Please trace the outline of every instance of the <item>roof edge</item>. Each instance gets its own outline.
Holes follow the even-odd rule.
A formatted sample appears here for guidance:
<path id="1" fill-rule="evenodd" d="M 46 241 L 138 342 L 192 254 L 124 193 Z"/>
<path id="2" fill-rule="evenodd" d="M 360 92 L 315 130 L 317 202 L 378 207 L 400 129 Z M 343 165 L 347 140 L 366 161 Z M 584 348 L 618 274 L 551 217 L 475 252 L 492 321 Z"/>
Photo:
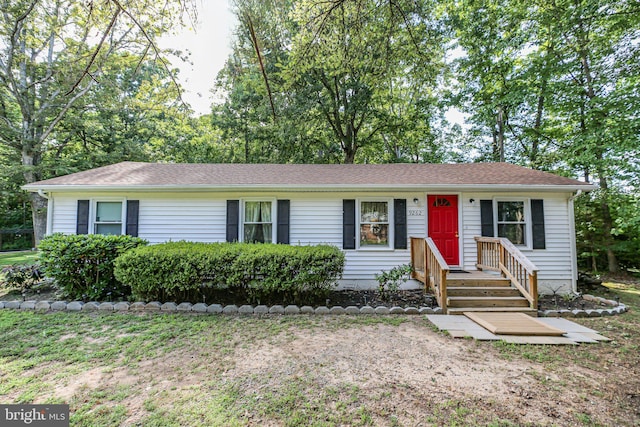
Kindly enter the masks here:
<path id="1" fill-rule="evenodd" d="M 111 186 L 89 185 L 42 185 L 26 184 L 20 188 L 30 192 L 67 192 L 92 190 L 97 191 L 119 191 L 138 192 L 147 191 L 154 192 L 176 190 L 195 192 L 210 191 L 219 192 L 233 190 L 259 191 L 264 190 L 313 191 L 325 192 L 338 191 L 349 191 L 400 190 L 426 190 L 430 189 L 453 190 L 459 191 L 464 190 L 494 190 L 507 191 L 511 190 L 542 191 L 590 191 L 598 188 L 593 184 L 584 183 L 580 185 L 572 185 L 540 184 L 536 185 L 524 184 L 415 184 L 399 185 L 395 184 L 383 185 L 354 185 L 350 184 L 338 185 L 283 185 L 261 184 L 245 184 L 216 186 L 208 184 L 176 185 L 125 185 Z"/>

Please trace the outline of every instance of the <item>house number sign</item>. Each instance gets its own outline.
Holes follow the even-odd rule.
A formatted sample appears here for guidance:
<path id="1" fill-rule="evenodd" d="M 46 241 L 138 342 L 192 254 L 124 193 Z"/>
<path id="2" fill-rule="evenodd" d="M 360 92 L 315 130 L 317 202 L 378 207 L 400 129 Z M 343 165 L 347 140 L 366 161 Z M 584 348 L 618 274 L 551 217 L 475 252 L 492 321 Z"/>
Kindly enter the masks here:
<path id="1" fill-rule="evenodd" d="M 408 209 L 408 216 L 415 216 L 419 217 L 420 216 L 424 216 L 424 209 Z"/>

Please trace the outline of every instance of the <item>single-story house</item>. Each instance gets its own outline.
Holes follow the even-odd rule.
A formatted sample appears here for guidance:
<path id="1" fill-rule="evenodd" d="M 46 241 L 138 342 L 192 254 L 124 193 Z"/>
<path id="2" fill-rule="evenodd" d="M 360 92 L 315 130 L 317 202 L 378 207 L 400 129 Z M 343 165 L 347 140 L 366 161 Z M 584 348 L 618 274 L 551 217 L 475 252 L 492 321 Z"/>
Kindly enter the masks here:
<path id="1" fill-rule="evenodd" d="M 538 270 L 538 291 L 575 291 L 577 275 L 573 202 L 578 193 L 592 189 L 592 185 L 576 180 L 507 163 L 346 165 L 341 164 L 174 164 L 124 162 L 25 185 L 26 190 L 39 193 L 48 199 L 47 233 L 92 233 L 137 235 L 153 243 L 182 240 L 206 242 L 237 241 L 269 242 L 296 245 L 331 244 L 342 248 L 347 256 L 342 282 L 344 286 L 372 287 L 377 285 L 374 274 L 411 262 L 411 237 L 431 238 L 449 268 L 470 271 L 478 268 L 478 236 L 506 237 Z"/>

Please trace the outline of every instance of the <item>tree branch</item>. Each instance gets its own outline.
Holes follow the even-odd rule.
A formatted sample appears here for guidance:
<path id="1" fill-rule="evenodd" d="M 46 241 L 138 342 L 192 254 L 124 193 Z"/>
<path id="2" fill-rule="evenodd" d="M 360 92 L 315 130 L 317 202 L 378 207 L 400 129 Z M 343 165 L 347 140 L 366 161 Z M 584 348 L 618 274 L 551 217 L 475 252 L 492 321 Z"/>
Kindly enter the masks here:
<path id="1" fill-rule="evenodd" d="M 74 92 L 78 88 L 82 81 L 89 73 L 90 69 L 94 63 L 101 48 L 105 42 L 106 39 L 111 32 L 116 22 L 118 17 L 122 10 L 121 6 L 116 2 L 117 8 L 109 24 L 103 34 L 101 39 L 93 53 L 85 69 L 77 80 L 71 88 L 64 96 L 67 96 Z"/>
<path id="2" fill-rule="evenodd" d="M 264 80 L 268 95 L 270 105 L 274 122 L 278 121 L 277 120 L 276 112 L 274 104 L 273 96 L 263 61 L 253 23 L 248 13 L 247 12 L 244 16 L 247 25 L 249 29 L 251 41 L 253 45 L 259 64 L 260 69 Z"/>
<path id="3" fill-rule="evenodd" d="M 175 87 L 178 93 L 178 98 L 185 108 L 187 105 L 184 101 L 182 97 L 182 90 L 174 74 L 169 67 L 166 61 L 162 57 L 159 49 L 146 30 L 132 14 L 122 6 L 119 0 L 109 0 L 117 5 L 123 13 L 131 19 L 141 32 L 155 53 L 156 59 L 160 62 L 167 72 Z"/>

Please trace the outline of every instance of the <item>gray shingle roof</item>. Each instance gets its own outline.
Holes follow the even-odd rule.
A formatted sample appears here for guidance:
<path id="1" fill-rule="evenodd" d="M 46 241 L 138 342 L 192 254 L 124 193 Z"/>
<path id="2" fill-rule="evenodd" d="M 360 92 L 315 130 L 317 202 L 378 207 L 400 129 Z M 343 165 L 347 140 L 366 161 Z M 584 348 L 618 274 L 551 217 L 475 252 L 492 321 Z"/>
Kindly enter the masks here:
<path id="1" fill-rule="evenodd" d="M 113 189 L 118 188 L 190 188 L 194 187 L 211 188 L 262 187 L 287 188 L 354 187 L 472 187 L 511 186 L 583 188 L 590 189 L 590 185 L 580 181 L 507 163 L 427 164 L 390 164 L 368 165 L 319 164 L 175 164 L 123 162 L 120 163 L 29 184 L 23 188 L 33 191 L 40 189 L 47 190 L 97 187 Z"/>

